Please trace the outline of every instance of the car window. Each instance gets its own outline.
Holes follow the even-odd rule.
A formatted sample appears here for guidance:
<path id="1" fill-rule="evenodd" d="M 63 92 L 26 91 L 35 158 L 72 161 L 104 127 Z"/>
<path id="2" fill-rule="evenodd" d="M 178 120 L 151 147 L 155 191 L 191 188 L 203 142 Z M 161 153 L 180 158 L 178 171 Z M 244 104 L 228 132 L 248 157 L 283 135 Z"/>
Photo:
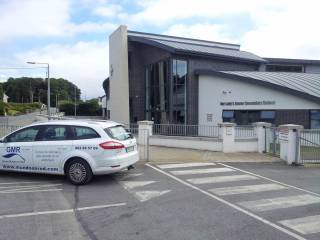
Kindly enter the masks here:
<path id="1" fill-rule="evenodd" d="M 126 140 L 133 137 L 132 136 L 132 135 L 126 131 L 126 130 L 123 126 L 119 125 L 118 126 L 110 127 L 105 129 L 105 132 L 112 138 L 118 140 Z"/>
<path id="2" fill-rule="evenodd" d="M 66 126 L 46 126 L 42 134 L 42 136 L 40 140 L 45 141 L 57 141 L 68 140 L 67 134 L 67 130 Z"/>
<path id="3" fill-rule="evenodd" d="M 36 127 L 31 127 L 24 129 L 18 131 L 8 136 L 6 139 L 7 142 L 30 142 L 35 141 L 38 133 L 39 133 L 40 127 L 38 126 Z"/>
<path id="4" fill-rule="evenodd" d="M 73 129 L 74 135 L 74 139 L 78 140 L 83 139 L 89 139 L 96 138 L 100 138 L 100 135 L 94 130 L 88 127 L 76 126 L 74 126 Z"/>

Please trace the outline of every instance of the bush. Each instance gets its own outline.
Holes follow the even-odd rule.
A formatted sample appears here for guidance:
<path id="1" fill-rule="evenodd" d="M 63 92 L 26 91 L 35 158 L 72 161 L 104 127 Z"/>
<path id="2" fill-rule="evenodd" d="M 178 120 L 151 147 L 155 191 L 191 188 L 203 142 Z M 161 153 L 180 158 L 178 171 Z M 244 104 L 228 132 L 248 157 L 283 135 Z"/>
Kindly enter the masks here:
<path id="1" fill-rule="evenodd" d="M 59 108 L 60 112 L 64 112 L 66 116 L 67 115 L 74 115 L 74 104 L 69 102 L 64 102 L 59 104 Z"/>
<path id="2" fill-rule="evenodd" d="M 84 116 L 94 116 L 101 115 L 101 108 L 96 100 L 90 100 L 92 101 L 88 101 L 79 103 L 78 107 L 77 108 L 77 115 Z"/>

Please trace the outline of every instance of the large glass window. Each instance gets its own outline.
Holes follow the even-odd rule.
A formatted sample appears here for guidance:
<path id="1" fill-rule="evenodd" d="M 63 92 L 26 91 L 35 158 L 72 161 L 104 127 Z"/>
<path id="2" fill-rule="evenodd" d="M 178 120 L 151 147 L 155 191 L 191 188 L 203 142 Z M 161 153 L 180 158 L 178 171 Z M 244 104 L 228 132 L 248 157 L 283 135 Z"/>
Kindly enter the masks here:
<path id="1" fill-rule="evenodd" d="M 147 119 L 152 120 L 156 123 L 169 123 L 169 95 L 170 87 L 168 73 L 168 61 L 162 61 L 155 64 L 148 65 L 146 68 L 146 111 Z"/>
<path id="2" fill-rule="evenodd" d="M 310 113 L 310 128 L 313 129 L 320 129 L 320 110 L 311 110 Z"/>
<path id="3" fill-rule="evenodd" d="M 173 59 L 172 64 L 172 72 L 173 86 L 172 105 L 173 119 L 173 123 L 180 124 L 185 124 L 186 122 L 186 93 L 187 71 L 187 62 L 183 60 L 181 60 Z"/>

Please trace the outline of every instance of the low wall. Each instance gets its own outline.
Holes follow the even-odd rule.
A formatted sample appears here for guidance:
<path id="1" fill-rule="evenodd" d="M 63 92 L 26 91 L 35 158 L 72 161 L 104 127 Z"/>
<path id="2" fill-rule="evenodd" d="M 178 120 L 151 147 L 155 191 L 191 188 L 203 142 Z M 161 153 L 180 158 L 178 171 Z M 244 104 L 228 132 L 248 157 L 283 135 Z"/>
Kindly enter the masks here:
<path id="1" fill-rule="evenodd" d="M 154 135 L 150 137 L 149 142 L 150 145 L 157 146 L 171 147 L 178 148 L 195 149 L 199 150 L 220 151 L 222 151 L 222 141 L 218 139 L 213 138 L 193 137 L 187 137 L 167 136 Z"/>
<path id="2" fill-rule="evenodd" d="M 235 152 L 258 152 L 258 139 L 236 139 L 234 143 Z"/>

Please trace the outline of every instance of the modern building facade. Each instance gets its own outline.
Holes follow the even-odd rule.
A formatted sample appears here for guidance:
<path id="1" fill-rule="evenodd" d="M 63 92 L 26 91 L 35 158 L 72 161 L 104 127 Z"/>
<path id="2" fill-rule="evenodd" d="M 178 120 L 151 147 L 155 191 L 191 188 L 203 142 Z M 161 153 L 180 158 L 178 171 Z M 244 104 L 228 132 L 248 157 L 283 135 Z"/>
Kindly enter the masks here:
<path id="1" fill-rule="evenodd" d="M 289 122 L 303 124 L 306 128 L 320 126 L 320 68 L 320 61 L 315 60 L 281 59 L 264 58 L 240 49 L 240 45 L 161 35 L 137 32 L 127 30 L 126 26 L 121 26 L 109 37 L 110 87 L 110 99 L 109 107 L 111 119 L 128 124 L 143 120 L 152 120 L 156 123 L 185 124 L 199 124 L 214 125 L 223 121 L 231 121 L 240 124 L 249 124 L 255 121 L 268 121 L 276 125 Z"/>

